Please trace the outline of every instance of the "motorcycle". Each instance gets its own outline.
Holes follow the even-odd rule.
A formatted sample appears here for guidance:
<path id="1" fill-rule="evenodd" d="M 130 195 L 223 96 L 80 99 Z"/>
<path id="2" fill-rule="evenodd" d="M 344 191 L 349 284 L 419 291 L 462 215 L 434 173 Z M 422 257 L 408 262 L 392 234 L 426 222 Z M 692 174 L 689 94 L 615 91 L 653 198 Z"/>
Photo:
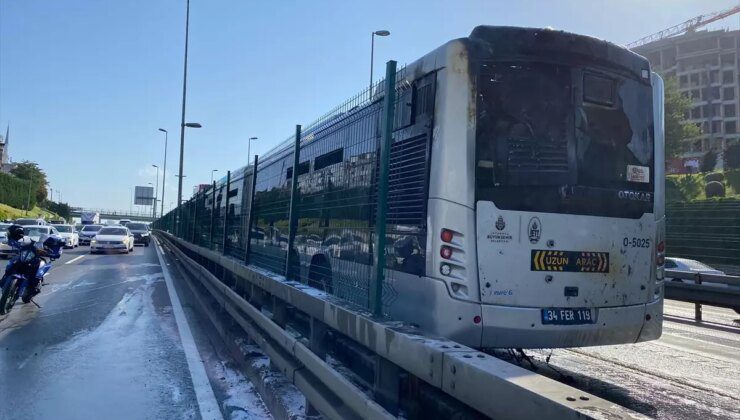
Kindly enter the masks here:
<path id="1" fill-rule="evenodd" d="M 17 249 L 17 253 L 7 264 L 4 276 L 0 282 L 1 287 L 0 302 L 0 315 L 7 314 L 12 308 L 20 296 L 24 304 L 32 302 L 38 306 L 32 299 L 38 292 L 43 283 L 43 279 L 52 267 L 51 261 L 60 257 L 61 251 L 51 255 L 43 248 L 39 248 L 36 241 L 31 240 L 27 242 L 13 241 L 10 245 Z M 42 279 L 35 285 L 37 279 Z M 49 257 L 48 261 L 45 257 Z"/>

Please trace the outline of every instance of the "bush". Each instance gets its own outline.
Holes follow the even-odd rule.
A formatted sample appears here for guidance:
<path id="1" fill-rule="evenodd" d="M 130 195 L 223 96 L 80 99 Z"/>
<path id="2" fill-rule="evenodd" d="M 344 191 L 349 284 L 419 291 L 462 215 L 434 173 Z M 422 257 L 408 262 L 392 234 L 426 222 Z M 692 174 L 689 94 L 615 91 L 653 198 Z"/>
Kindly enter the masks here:
<path id="1" fill-rule="evenodd" d="M 704 156 L 701 163 L 700 168 L 700 172 L 709 172 L 713 171 L 717 163 L 717 154 L 713 150 L 709 150 Z"/>
<path id="2" fill-rule="evenodd" d="M 686 198 L 679 186 L 675 177 L 666 177 L 665 184 L 666 202 L 681 202 L 686 201 Z"/>
<path id="3" fill-rule="evenodd" d="M 29 181 L 23 180 L 11 175 L 3 173 L 0 173 L 0 203 L 19 209 L 24 208 L 29 204 L 32 209 L 36 204 L 36 196 L 32 193 L 29 200 Z M 32 185 L 31 192 L 35 191 Z"/>
<path id="4" fill-rule="evenodd" d="M 679 177 L 677 183 L 684 197 L 688 200 L 692 200 L 698 198 L 702 188 L 699 178 L 690 174 L 686 174 L 686 175 Z"/>
<path id="5" fill-rule="evenodd" d="M 729 146 L 725 149 L 724 156 L 724 165 L 726 169 L 740 169 L 740 143 Z"/>
<path id="6" fill-rule="evenodd" d="M 723 183 L 716 181 L 711 181 L 706 184 L 705 189 L 705 194 L 707 198 L 720 197 L 725 197 L 725 187 Z"/>
<path id="7" fill-rule="evenodd" d="M 735 194 L 740 194 L 740 168 L 733 170 L 725 172 L 725 177 L 729 186 L 734 190 Z"/>
<path id="8" fill-rule="evenodd" d="M 725 174 L 721 172 L 713 172 L 705 175 L 704 178 L 705 182 L 717 181 L 718 182 L 724 182 L 725 178 Z"/>

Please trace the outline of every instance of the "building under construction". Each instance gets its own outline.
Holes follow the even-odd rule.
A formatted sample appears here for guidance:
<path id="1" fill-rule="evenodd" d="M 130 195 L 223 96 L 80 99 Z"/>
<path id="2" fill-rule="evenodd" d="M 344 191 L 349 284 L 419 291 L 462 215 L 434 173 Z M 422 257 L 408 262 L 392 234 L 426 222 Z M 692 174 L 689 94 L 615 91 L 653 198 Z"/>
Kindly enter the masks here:
<path id="1" fill-rule="evenodd" d="M 692 31 L 676 36 L 661 39 L 635 47 L 634 51 L 648 58 L 653 70 L 657 71 L 665 77 L 677 77 L 680 90 L 693 99 L 693 105 L 687 119 L 701 128 L 702 135 L 688 142 L 684 156 L 669 165 L 669 172 L 695 172 L 699 166 L 704 155 L 711 150 L 718 154 L 718 167 L 722 166 L 722 153 L 726 147 L 740 141 L 740 133 L 738 117 L 740 113 L 740 92 L 738 88 L 740 84 L 740 30 L 717 30 L 713 31 Z"/>

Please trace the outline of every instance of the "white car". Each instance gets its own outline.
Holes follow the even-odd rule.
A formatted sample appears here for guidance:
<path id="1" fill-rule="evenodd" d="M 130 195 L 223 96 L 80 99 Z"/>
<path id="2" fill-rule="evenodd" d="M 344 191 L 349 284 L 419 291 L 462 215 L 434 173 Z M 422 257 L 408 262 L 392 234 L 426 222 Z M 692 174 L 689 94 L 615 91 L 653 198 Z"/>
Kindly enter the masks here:
<path id="1" fill-rule="evenodd" d="M 42 235 L 57 235 L 61 236 L 59 232 L 54 225 L 47 225 L 43 226 L 39 225 L 29 225 L 24 227 L 24 234 L 26 238 L 30 238 L 34 241 L 38 241 Z"/>
<path id="2" fill-rule="evenodd" d="M 53 226 L 58 230 L 60 236 L 66 240 L 65 248 L 75 248 L 79 246 L 79 235 L 76 230 L 74 226 L 65 224 L 62 224 Z"/>
<path id="3" fill-rule="evenodd" d="M 90 242 L 90 251 L 92 254 L 111 251 L 112 252 L 121 252 L 128 253 L 134 250 L 134 237 L 128 228 L 121 226 L 104 226 L 99 230 L 95 236 Z"/>
<path id="4" fill-rule="evenodd" d="M 8 223 L 0 223 L 0 257 L 4 258 L 8 258 L 16 253 L 17 251 L 8 244 L 7 235 L 7 228 L 12 225 Z"/>
<path id="5" fill-rule="evenodd" d="M 698 261 L 692 259 L 672 257 L 666 257 L 665 262 L 665 269 L 670 270 L 686 272 L 691 272 L 703 274 L 725 275 L 725 273 Z M 683 280 L 676 278 L 672 278 L 671 281 L 685 282 L 683 281 L 692 282 L 691 280 Z M 703 284 L 709 284 L 721 286 L 726 286 L 721 284 L 708 282 Z"/>

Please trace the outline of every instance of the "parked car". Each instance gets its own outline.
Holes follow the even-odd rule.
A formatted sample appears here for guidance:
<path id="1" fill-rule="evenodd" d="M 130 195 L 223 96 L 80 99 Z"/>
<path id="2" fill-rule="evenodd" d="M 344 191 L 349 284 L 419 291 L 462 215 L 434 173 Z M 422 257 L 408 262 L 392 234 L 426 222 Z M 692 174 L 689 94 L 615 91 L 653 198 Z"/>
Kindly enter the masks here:
<path id="1" fill-rule="evenodd" d="M 0 257 L 4 258 L 8 258 L 17 252 L 8 244 L 7 231 L 8 227 L 12 225 L 11 223 L 0 223 Z"/>
<path id="2" fill-rule="evenodd" d="M 60 225 L 53 225 L 58 230 L 61 237 L 65 239 L 66 243 L 65 248 L 75 248 L 79 246 L 79 235 L 75 229 L 74 226 L 66 224 Z"/>
<path id="3" fill-rule="evenodd" d="M 104 227 L 101 225 L 94 224 L 92 225 L 84 225 L 82 229 L 79 233 L 79 245 L 89 245 L 92 238 L 94 238 L 98 231 Z"/>
<path id="4" fill-rule="evenodd" d="M 24 226 L 24 233 L 26 237 L 36 241 L 43 235 L 57 235 L 61 236 L 59 232 L 54 225 L 30 225 L 28 226 Z"/>
<path id="5" fill-rule="evenodd" d="M 15 220 L 15 224 L 16 224 L 24 226 L 43 225 L 42 226 L 47 224 L 45 220 L 40 218 L 20 218 Z"/>
<path id="6" fill-rule="evenodd" d="M 148 247 L 151 239 L 149 229 L 147 224 L 138 222 L 130 222 L 126 227 L 131 231 L 134 236 L 134 245 L 143 245 Z"/>
<path id="7" fill-rule="evenodd" d="M 133 235 L 129 229 L 123 226 L 105 226 L 99 230 L 94 238 L 90 241 L 90 252 L 93 254 L 101 252 L 121 252 L 128 253 L 134 250 L 134 239 Z"/>

